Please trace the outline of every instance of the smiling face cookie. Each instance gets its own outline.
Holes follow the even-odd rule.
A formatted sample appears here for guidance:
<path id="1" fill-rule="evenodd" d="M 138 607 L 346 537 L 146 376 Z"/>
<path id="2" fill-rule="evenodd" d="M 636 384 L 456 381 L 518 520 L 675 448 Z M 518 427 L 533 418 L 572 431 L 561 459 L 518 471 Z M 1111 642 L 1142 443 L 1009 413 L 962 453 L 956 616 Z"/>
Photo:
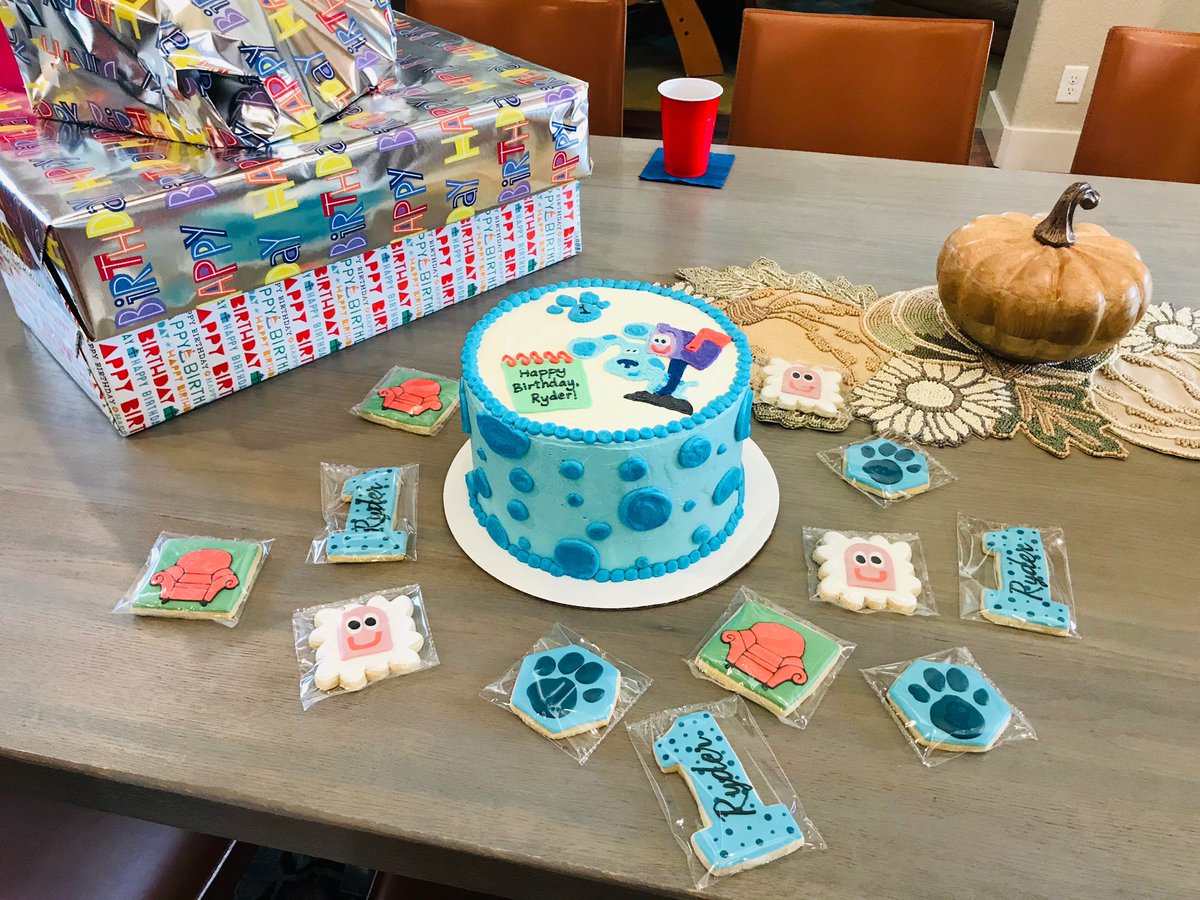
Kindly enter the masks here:
<path id="1" fill-rule="evenodd" d="M 351 691 L 362 689 L 369 682 L 394 674 L 411 671 L 420 665 L 419 651 L 425 641 L 413 622 L 411 599 L 402 595 L 390 601 L 378 594 L 365 603 L 319 610 L 314 619 L 315 627 L 309 637 L 310 646 L 316 649 L 315 685 L 320 690 L 329 691 L 339 687 Z"/>
<path id="2" fill-rule="evenodd" d="M 863 538 L 847 536 L 837 532 L 826 532 L 814 552 L 814 560 L 820 565 L 818 594 L 821 598 L 855 611 L 865 608 L 876 610 L 888 609 L 906 614 L 914 612 L 923 586 L 911 562 L 911 547 L 904 541 L 892 542 L 879 535 Z"/>
<path id="3" fill-rule="evenodd" d="M 761 401 L 785 410 L 796 410 L 827 418 L 835 418 L 844 404 L 844 398 L 841 393 L 842 373 L 835 370 L 788 361 L 780 358 L 774 358 L 763 369 L 766 379 L 758 397 Z"/>

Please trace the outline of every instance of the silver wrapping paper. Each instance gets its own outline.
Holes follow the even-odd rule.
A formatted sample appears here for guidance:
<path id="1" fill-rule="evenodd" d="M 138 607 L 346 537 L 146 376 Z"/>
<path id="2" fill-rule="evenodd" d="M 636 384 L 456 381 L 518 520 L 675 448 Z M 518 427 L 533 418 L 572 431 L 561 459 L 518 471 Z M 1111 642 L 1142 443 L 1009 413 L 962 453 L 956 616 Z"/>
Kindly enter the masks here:
<path id="1" fill-rule="evenodd" d="M 212 151 L 189 145 L 36 118 L 13 96 L 0 107 L 0 208 L 6 224 L 0 237 L 29 267 L 48 266 L 88 338 L 103 338 L 363 252 L 589 174 L 586 84 L 399 15 L 396 81 L 348 108 L 340 117 L 301 136 L 261 148 Z"/>
<path id="2" fill-rule="evenodd" d="M 31 106 L 37 115 L 73 123 L 89 123 L 178 141 L 215 146 L 258 146 L 312 128 L 336 115 L 362 95 L 391 79 L 395 49 L 392 12 L 383 0 L 293 0 L 68 0 L 62 3 L 39 0 L 0 0 L 0 14 L 9 25 L 10 41 L 27 86 Z"/>

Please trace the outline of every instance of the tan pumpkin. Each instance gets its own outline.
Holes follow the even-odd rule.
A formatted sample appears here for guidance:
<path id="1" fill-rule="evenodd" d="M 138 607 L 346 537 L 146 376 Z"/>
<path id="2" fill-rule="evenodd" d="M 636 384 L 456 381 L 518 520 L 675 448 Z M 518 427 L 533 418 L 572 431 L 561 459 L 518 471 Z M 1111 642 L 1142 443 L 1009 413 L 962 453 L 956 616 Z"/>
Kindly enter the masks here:
<path id="1" fill-rule="evenodd" d="M 1070 186 L 1044 220 L 1020 212 L 981 216 L 955 231 L 944 243 L 937 261 L 937 279 L 940 297 L 949 318 L 967 335 L 995 354 L 1023 362 L 1061 362 L 1098 353 L 1113 347 L 1138 323 L 1151 298 L 1151 277 L 1134 246 L 1090 222 L 1074 227 L 1073 217 L 1077 206 L 1092 210 L 1099 203 L 1099 194 L 1085 181 Z"/>

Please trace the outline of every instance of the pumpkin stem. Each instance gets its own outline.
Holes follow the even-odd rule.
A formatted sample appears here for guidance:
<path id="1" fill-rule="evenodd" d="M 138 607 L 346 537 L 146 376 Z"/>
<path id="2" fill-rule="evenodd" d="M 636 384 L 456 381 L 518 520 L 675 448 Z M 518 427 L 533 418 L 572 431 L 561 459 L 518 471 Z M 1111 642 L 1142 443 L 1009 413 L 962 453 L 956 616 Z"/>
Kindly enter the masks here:
<path id="1" fill-rule="evenodd" d="M 1054 247 L 1071 247 L 1076 240 L 1073 225 L 1075 210 L 1079 206 L 1089 210 L 1094 208 L 1100 203 L 1100 195 L 1088 182 L 1076 182 L 1066 189 L 1048 215 L 1035 227 L 1034 236 L 1041 244 Z"/>

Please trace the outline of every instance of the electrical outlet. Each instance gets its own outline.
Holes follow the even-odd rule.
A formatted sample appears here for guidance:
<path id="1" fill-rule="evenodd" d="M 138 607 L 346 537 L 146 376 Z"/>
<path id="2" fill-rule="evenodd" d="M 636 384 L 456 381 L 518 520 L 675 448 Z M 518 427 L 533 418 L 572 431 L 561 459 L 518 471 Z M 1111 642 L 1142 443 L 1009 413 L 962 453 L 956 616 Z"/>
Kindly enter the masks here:
<path id="1" fill-rule="evenodd" d="M 1076 104 L 1081 101 L 1089 67 L 1081 65 L 1069 65 L 1064 67 L 1056 97 L 1056 103 L 1062 103 Z"/>

